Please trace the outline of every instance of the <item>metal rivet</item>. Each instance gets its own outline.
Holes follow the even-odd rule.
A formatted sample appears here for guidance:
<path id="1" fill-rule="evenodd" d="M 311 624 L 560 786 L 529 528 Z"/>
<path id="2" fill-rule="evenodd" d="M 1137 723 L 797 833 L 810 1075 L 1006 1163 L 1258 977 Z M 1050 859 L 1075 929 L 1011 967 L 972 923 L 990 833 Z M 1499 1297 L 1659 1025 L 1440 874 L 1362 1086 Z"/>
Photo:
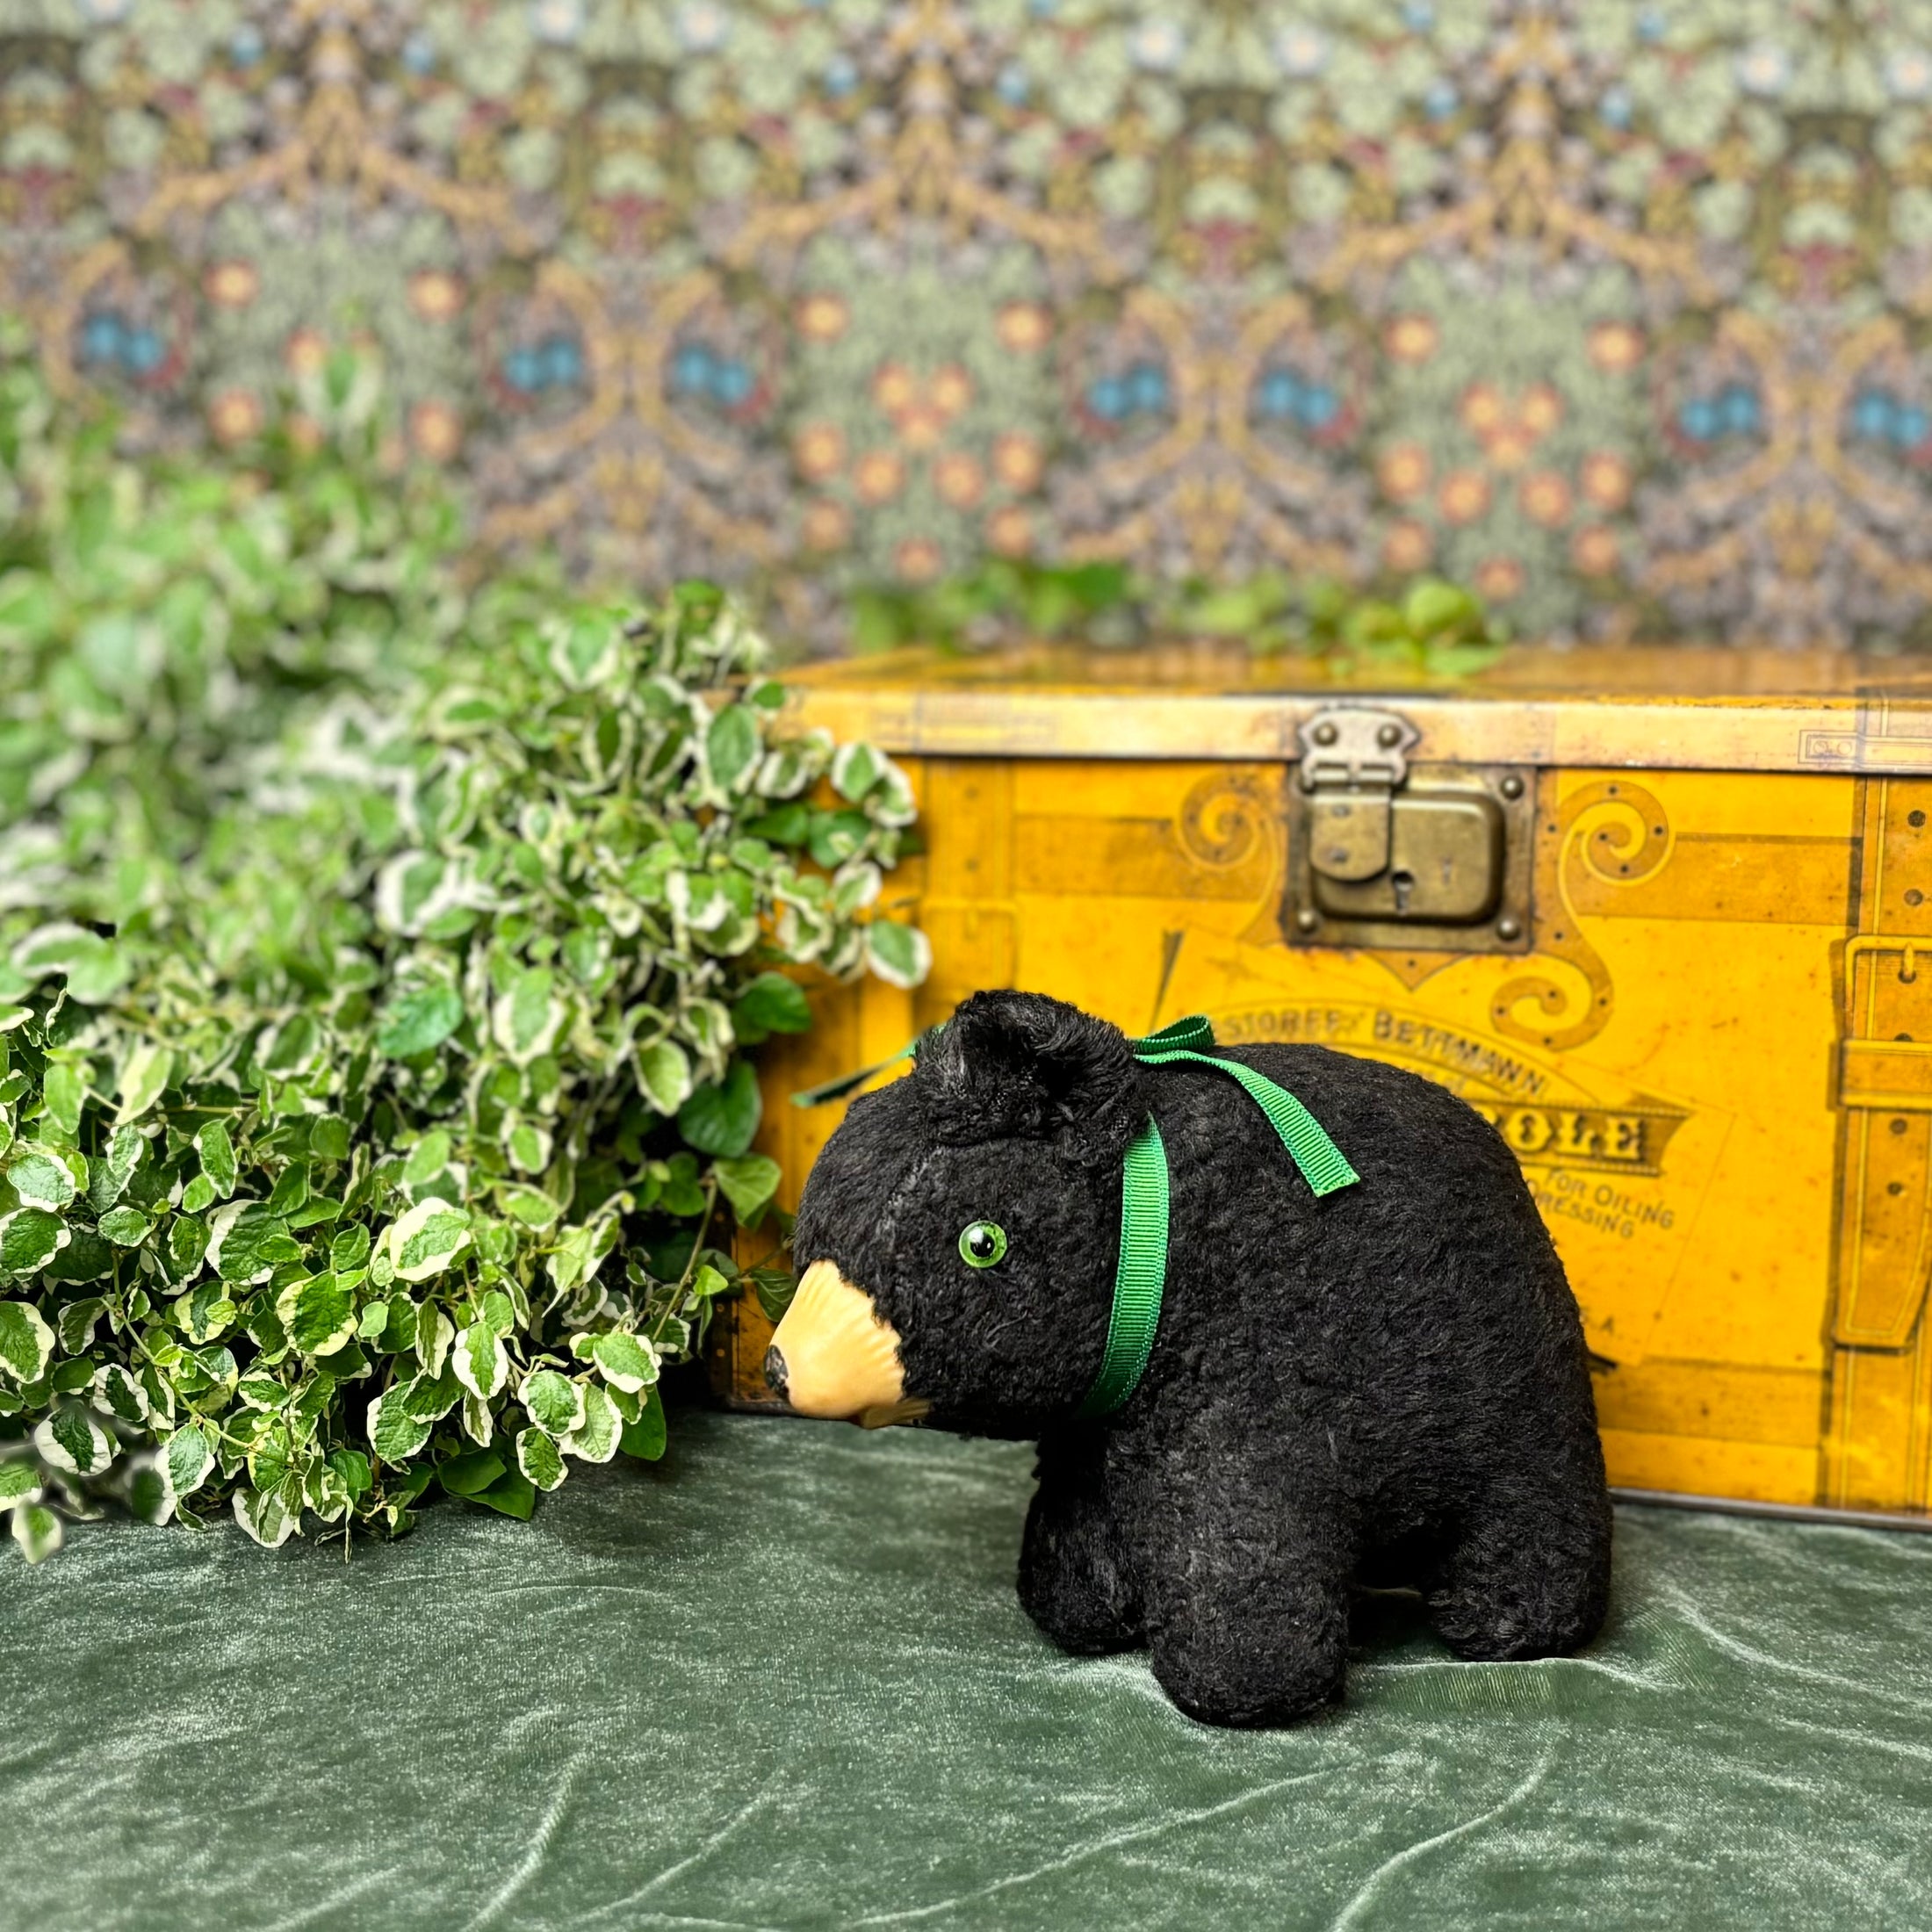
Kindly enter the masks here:
<path id="1" fill-rule="evenodd" d="M 1520 776 L 1512 774 L 1503 777 L 1499 785 L 1499 790 L 1505 799 L 1513 800 L 1520 798 L 1523 795 L 1525 789 L 1524 782 Z"/>
<path id="2" fill-rule="evenodd" d="M 1377 744 L 1383 748 L 1392 748 L 1400 742 L 1402 735 L 1401 727 L 1393 722 L 1382 724 L 1377 731 Z"/>
<path id="3" fill-rule="evenodd" d="M 1320 917 L 1312 908 L 1303 908 L 1297 912 L 1295 921 L 1298 930 L 1305 934 L 1314 934 L 1320 926 Z"/>
<path id="4" fill-rule="evenodd" d="M 1521 936 L 1523 928 L 1519 920 L 1512 916 L 1506 916 L 1498 920 L 1496 930 L 1498 937 L 1506 941 L 1513 941 Z"/>
<path id="5" fill-rule="evenodd" d="M 1330 746 L 1337 741 L 1338 727 L 1331 721 L 1325 721 L 1316 724 L 1312 733 L 1313 740 L 1318 745 Z"/>
<path id="6" fill-rule="evenodd" d="M 1914 810 L 1908 814 L 1907 822 L 1914 828 L 1922 827 L 1926 822 L 1926 813 L 1921 810 Z"/>

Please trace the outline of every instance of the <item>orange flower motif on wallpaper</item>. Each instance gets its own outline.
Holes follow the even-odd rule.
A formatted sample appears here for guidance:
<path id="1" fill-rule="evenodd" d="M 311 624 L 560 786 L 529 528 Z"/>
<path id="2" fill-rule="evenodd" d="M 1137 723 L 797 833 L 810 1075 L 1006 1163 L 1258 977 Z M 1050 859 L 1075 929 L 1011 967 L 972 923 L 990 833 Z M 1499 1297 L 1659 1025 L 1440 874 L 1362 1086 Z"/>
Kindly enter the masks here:
<path id="1" fill-rule="evenodd" d="M 1527 463 L 1536 446 L 1561 421 L 1563 401 L 1554 387 L 1546 383 L 1535 384 L 1517 397 L 1510 397 L 1492 383 L 1478 382 L 1466 389 L 1458 412 L 1463 423 L 1481 444 L 1488 462 L 1497 469 L 1517 469 Z"/>
<path id="2" fill-rule="evenodd" d="M 1465 468 L 1451 472 L 1444 480 L 1438 496 L 1438 508 L 1447 522 L 1459 525 L 1471 523 L 1487 513 L 1491 499 L 1490 481 L 1479 469 Z"/>
<path id="3" fill-rule="evenodd" d="M 1579 483 L 1585 500 L 1599 509 L 1612 512 L 1621 508 L 1629 498 L 1633 481 L 1631 466 L 1626 459 L 1611 452 L 1593 452 L 1584 458 L 1580 468 Z"/>
<path id="4" fill-rule="evenodd" d="M 252 303 L 259 291 L 259 275 L 254 265 L 243 261 L 229 260 L 212 264 L 203 277 L 203 292 L 213 306 L 238 310 Z"/>
<path id="5" fill-rule="evenodd" d="M 894 563 L 898 574 L 905 580 L 914 582 L 929 582 L 940 574 L 944 564 L 944 554 L 937 543 L 927 537 L 912 537 L 900 542 L 894 551 Z"/>
<path id="6" fill-rule="evenodd" d="M 1473 583 L 1480 595 L 1492 602 L 1503 602 L 1516 596 L 1524 588 L 1525 574 L 1523 565 L 1513 557 L 1496 556 L 1485 559 L 1476 567 Z"/>
<path id="7" fill-rule="evenodd" d="M 1573 497 L 1570 485 L 1563 476 L 1554 471 L 1538 471 L 1524 478 L 1517 494 L 1524 512 L 1532 521 L 1546 528 L 1555 528 L 1568 522 L 1573 510 Z"/>
<path id="8" fill-rule="evenodd" d="M 873 450 L 858 458 L 854 472 L 855 487 L 861 501 L 874 506 L 885 502 L 898 494 L 904 486 L 905 472 L 903 458 L 895 451 L 889 450 Z"/>
<path id="9" fill-rule="evenodd" d="M 1419 572 L 1431 561 L 1435 546 L 1433 536 L 1425 525 L 1413 521 L 1403 521 L 1392 525 L 1385 535 L 1382 548 L 1383 564 L 1392 572 L 1402 573 Z"/>
<path id="10" fill-rule="evenodd" d="M 285 359 L 290 372 L 299 378 L 314 375 L 321 370 L 328 359 L 328 344 L 321 333 L 313 328 L 297 328 L 288 336 L 285 347 Z"/>
<path id="11" fill-rule="evenodd" d="M 1587 576 L 1610 576 L 1620 569 L 1622 559 L 1621 546 L 1614 531 L 1599 525 L 1591 525 L 1578 530 L 1570 545 L 1571 559 L 1577 570 Z"/>
<path id="12" fill-rule="evenodd" d="M 1440 336 L 1438 326 L 1432 317 L 1424 314 L 1406 314 L 1391 319 L 1383 331 L 1384 349 L 1392 360 L 1404 364 L 1418 364 L 1427 360 L 1438 346 Z"/>
<path id="13" fill-rule="evenodd" d="M 1021 557 L 1030 552 L 1034 544 L 1034 528 L 1032 520 L 1024 510 L 1010 506 L 995 512 L 985 523 L 985 537 L 990 548 L 998 554 L 1007 557 Z"/>
<path id="14" fill-rule="evenodd" d="M 817 422 L 802 426 L 793 439 L 794 459 L 801 474 L 812 481 L 823 481 L 840 472 L 846 457 L 846 441 L 843 430 L 836 423 Z"/>
<path id="15" fill-rule="evenodd" d="M 1420 496 L 1428 487 L 1432 469 L 1428 453 L 1420 444 L 1409 443 L 1394 444 L 1384 452 L 1378 465 L 1378 478 L 1384 494 L 1393 501 L 1404 502 Z"/>
<path id="16" fill-rule="evenodd" d="M 821 343 L 835 341 L 844 334 L 849 321 L 849 309 L 845 299 L 834 293 L 817 292 L 804 296 L 796 305 L 795 320 L 798 333 L 805 341 Z"/>
<path id="17" fill-rule="evenodd" d="M 942 500 L 955 508 L 969 509 L 979 501 L 984 492 L 986 479 L 980 464 L 970 455 L 959 451 L 941 456 L 934 465 L 934 483 Z"/>
<path id="18" fill-rule="evenodd" d="M 453 275 L 440 270 L 425 270 L 412 275 L 408 284 L 408 302 L 415 314 L 425 321 L 441 322 L 451 320 L 463 306 L 463 284 Z"/>
<path id="19" fill-rule="evenodd" d="M 415 405 L 408 414 L 409 442 L 417 453 L 432 461 L 445 462 L 456 454 L 463 440 L 462 421 L 457 410 L 446 402 L 428 399 Z"/>
<path id="20" fill-rule="evenodd" d="M 243 442 L 258 432 L 262 426 L 264 414 L 259 399 L 251 392 L 236 388 L 218 393 L 211 400 L 206 415 L 210 429 L 216 441 L 225 445 Z"/>
<path id="21" fill-rule="evenodd" d="M 1017 493 L 1025 493 L 1037 487 L 1044 470 L 1044 454 L 1038 439 L 1021 432 L 1006 432 L 995 438 L 991 454 L 994 474 L 1004 486 Z"/>
<path id="22" fill-rule="evenodd" d="M 843 548 L 850 536 L 850 516 L 842 505 L 828 501 L 818 501 L 807 506 L 801 518 L 801 535 L 807 547 L 816 551 L 830 551 Z"/>
<path id="23" fill-rule="evenodd" d="M 1002 346 L 1013 352 L 1022 354 L 1036 352 L 1046 345 L 1050 335 L 1050 322 L 1046 310 L 1035 302 L 1012 302 L 1001 307 L 996 321 L 996 335 Z"/>
<path id="24" fill-rule="evenodd" d="M 951 425 L 973 400 L 973 386 L 968 371 L 954 364 L 923 375 L 895 362 L 882 365 L 873 378 L 872 395 L 876 405 L 890 422 L 907 448 L 928 451 L 941 442 Z"/>
<path id="25" fill-rule="evenodd" d="M 1586 343 L 1590 362 L 1604 371 L 1616 374 L 1628 374 L 1644 359 L 1645 343 L 1641 332 L 1627 322 L 1613 321 L 1597 324 L 1590 330 Z"/>

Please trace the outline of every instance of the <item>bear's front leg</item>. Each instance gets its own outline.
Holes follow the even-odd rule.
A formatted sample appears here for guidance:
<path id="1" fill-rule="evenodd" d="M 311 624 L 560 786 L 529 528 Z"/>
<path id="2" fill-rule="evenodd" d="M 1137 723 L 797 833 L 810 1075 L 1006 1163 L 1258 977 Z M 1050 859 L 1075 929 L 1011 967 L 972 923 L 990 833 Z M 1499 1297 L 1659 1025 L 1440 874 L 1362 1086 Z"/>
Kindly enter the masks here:
<path id="1" fill-rule="evenodd" d="M 1141 1600 L 1110 1501 L 1106 1461 L 1107 1431 L 1091 1424 L 1071 1424 L 1044 1436 L 1039 1445 L 1038 1487 L 1027 1515 L 1020 1566 L 1019 1591 L 1022 1605 L 1044 1633 L 1070 1654 L 1099 1655 L 1134 1647 L 1142 1640 Z"/>
<path id="2" fill-rule="evenodd" d="M 1256 1439 L 1251 1430 L 1246 1441 L 1203 1447 L 1199 1438 L 1165 1456 L 1150 1496 L 1145 1583 L 1147 1633 L 1155 1676 L 1180 1710 L 1200 1721 L 1224 1726 L 1257 1727 L 1290 1723 L 1341 1698 L 1345 1677 L 1353 1541 L 1351 1513 L 1321 1443 L 1321 1461 L 1297 1456 L 1293 1438 Z"/>

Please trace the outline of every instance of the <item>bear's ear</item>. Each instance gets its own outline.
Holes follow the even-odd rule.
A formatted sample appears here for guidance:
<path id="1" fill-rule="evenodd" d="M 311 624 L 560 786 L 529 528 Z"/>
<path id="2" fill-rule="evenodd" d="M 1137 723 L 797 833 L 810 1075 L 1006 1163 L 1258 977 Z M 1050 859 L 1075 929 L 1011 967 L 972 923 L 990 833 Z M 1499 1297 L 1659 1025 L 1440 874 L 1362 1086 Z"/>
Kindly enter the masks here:
<path id="1" fill-rule="evenodd" d="M 963 1144 L 1017 1136 L 1049 1141 L 1076 1158 L 1104 1161 L 1121 1152 L 1142 1124 L 1146 1110 L 1130 1044 L 1120 1029 L 1046 995 L 991 991 L 972 995 L 920 1047 L 913 1076 L 934 1138 L 943 1143 Z"/>

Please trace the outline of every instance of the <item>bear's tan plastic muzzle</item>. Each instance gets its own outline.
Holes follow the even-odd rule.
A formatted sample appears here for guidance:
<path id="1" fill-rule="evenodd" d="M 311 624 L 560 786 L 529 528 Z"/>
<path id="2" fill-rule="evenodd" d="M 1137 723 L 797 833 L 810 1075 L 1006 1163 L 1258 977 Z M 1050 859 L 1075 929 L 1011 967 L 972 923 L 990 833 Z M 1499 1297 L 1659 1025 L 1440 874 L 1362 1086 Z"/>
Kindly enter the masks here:
<path id="1" fill-rule="evenodd" d="M 927 1401 L 905 1396 L 898 1332 L 880 1317 L 869 1294 L 847 1281 L 831 1260 L 818 1260 L 805 1269 L 791 1302 L 776 1330 L 766 1364 L 768 1381 L 798 1413 L 813 1417 L 852 1420 L 869 1429 L 917 1420 L 930 1410 Z"/>

